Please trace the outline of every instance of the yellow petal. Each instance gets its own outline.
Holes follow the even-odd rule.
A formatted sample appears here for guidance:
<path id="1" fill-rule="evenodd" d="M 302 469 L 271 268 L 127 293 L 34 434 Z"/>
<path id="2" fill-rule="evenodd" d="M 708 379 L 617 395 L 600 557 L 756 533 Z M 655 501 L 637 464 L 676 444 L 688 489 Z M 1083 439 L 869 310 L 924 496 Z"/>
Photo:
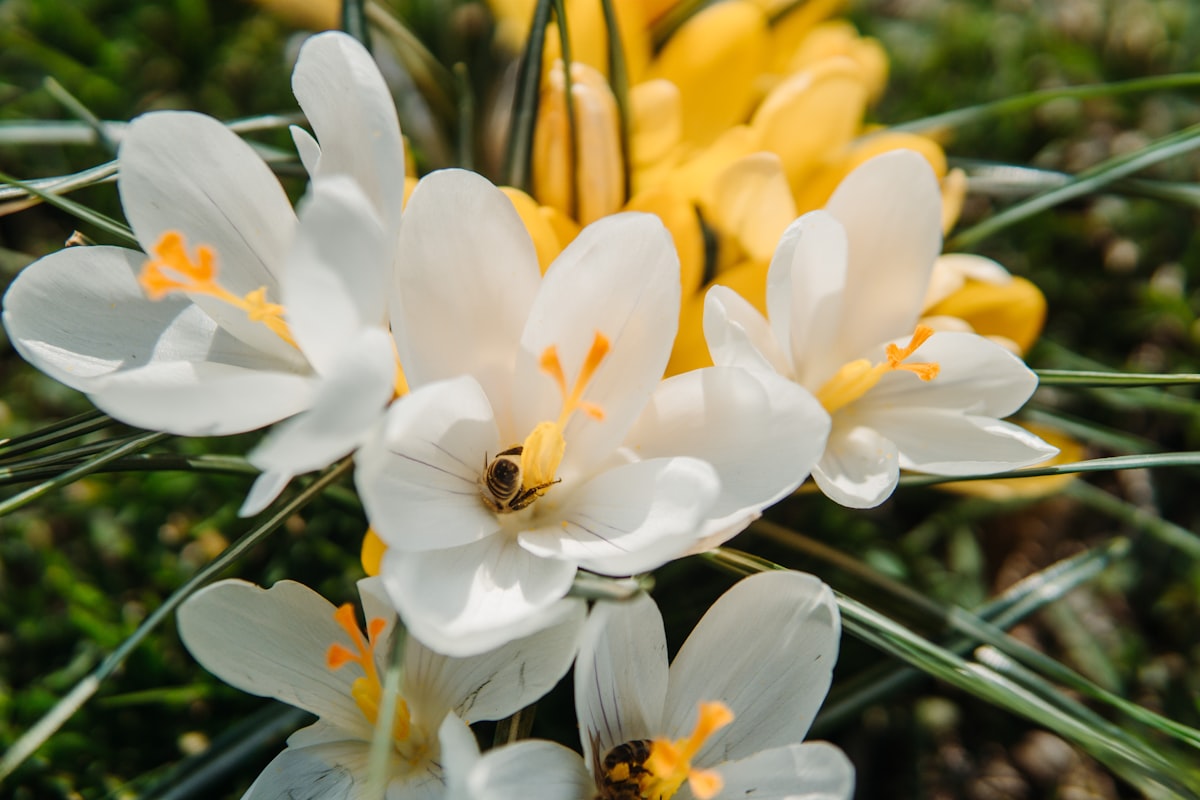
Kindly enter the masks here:
<path id="1" fill-rule="evenodd" d="M 672 237 L 680 260 L 683 297 L 687 297 L 698 290 L 703 279 L 705 252 L 705 243 L 698 216 L 692 204 L 668 185 L 660 185 L 635 195 L 626 206 L 626 210 L 648 212 L 658 216 Z"/>
<path id="2" fill-rule="evenodd" d="M 565 246 L 565 243 L 561 242 L 555 229 L 537 201 L 521 190 L 511 187 L 500 187 L 512 203 L 530 235 L 534 245 L 541 271 L 544 272 Z"/>
<path id="3" fill-rule="evenodd" d="M 765 315 L 766 311 L 766 277 L 768 264 L 763 262 L 744 262 L 722 273 L 718 279 L 686 299 L 681 309 L 679 329 L 666 372 L 668 376 L 712 365 L 703 332 L 703 315 L 704 295 L 711 286 L 717 284 L 726 286 L 734 290 Z"/>
<path id="4" fill-rule="evenodd" d="M 682 141 L 682 112 L 681 99 L 678 88 L 668 81 L 659 79 L 644 82 L 632 87 L 630 92 L 631 140 L 630 145 L 633 167 L 638 169 L 665 159 Z"/>
<path id="5" fill-rule="evenodd" d="M 387 549 L 387 545 L 379 538 L 372 528 L 368 528 L 364 536 L 361 549 L 360 560 L 365 572 L 369 576 L 379 575 L 381 560 Z"/>
<path id="6" fill-rule="evenodd" d="M 271 13 L 297 27 L 315 31 L 335 29 L 339 28 L 341 4 L 339 0 L 255 0 L 256 3 Z"/>
<path id="7" fill-rule="evenodd" d="M 939 488 L 961 494 L 984 498 L 996 501 L 1031 500 L 1057 493 L 1079 476 L 1073 473 L 1069 474 L 1022 478 L 956 482 L 939 484 Z M 1085 455 L 1085 448 L 1081 444 L 1060 431 L 1038 424 L 1022 422 L 1018 424 L 1059 449 L 1059 453 L 1053 458 L 1039 464 L 1039 467 L 1070 463 L 1082 460 Z"/>
<path id="8" fill-rule="evenodd" d="M 576 144 L 573 152 L 571 145 L 571 128 L 566 97 L 566 75 L 562 62 L 558 60 L 544 80 L 535 133 L 532 177 L 535 196 L 544 204 L 555 208 L 585 224 L 617 211 L 625 199 L 624 172 L 616 101 L 603 76 L 593 68 L 577 62 L 571 65 L 571 96 L 574 104 Z"/>
<path id="9" fill-rule="evenodd" d="M 716 139 L 721 132 L 745 119 L 757 97 L 755 78 L 765 69 L 769 43 L 767 21 L 761 10 L 748 0 L 727 0 L 708 6 L 693 16 L 676 31 L 650 66 L 646 77 L 667 79 L 679 88 L 682 100 L 684 140 L 696 146 L 704 146 Z"/>
<path id="10" fill-rule="evenodd" d="M 795 208 L 780 158 L 773 153 L 762 152 L 749 155 L 732 164 L 717 180 L 712 205 L 704 207 L 706 220 L 721 231 L 736 238 L 744 251 L 755 261 L 769 261 L 782 234 L 796 217 Z"/>
<path id="11" fill-rule="evenodd" d="M 716 179 L 737 160 L 758 150 L 756 134 L 747 126 L 739 125 L 725 131 L 712 145 L 697 152 L 671 173 L 670 180 L 676 190 L 698 204 L 708 204 L 712 202 Z"/>
<path id="12" fill-rule="evenodd" d="M 841 10 L 846 4 L 845 0 L 810 0 L 802 3 L 792 3 L 793 9 L 772 23 L 770 35 L 772 54 L 770 70 L 775 73 L 786 75 L 794 70 L 789 66 L 793 56 L 816 25 Z M 770 17 L 790 0 L 758 0 L 759 4 Z"/>
<path id="13" fill-rule="evenodd" d="M 800 189 L 823 159 L 845 147 L 858 131 L 867 104 L 868 92 L 857 65 L 849 59 L 837 58 L 824 61 L 813 68 L 794 74 L 772 90 L 754 114 L 751 125 L 757 136 L 761 148 L 776 153 L 782 160 L 785 173 L 794 192 Z"/>
<path id="14" fill-rule="evenodd" d="M 838 57 L 848 58 L 858 65 L 861 79 L 867 88 L 870 101 L 878 99 L 886 85 L 888 70 L 887 56 L 881 44 L 875 39 L 861 36 L 851 23 L 845 20 L 831 20 L 814 26 L 793 50 L 779 72 L 784 75 L 811 68 L 824 61 Z"/>
<path id="15" fill-rule="evenodd" d="M 1023 354 L 1036 340 L 1043 326 L 1046 310 L 1046 300 L 1038 288 L 1025 278 L 1015 277 L 1004 285 L 968 280 L 964 286 L 928 309 L 927 314 L 956 317 L 964 320 L 980 335 L 1002 337 L 1015 343 Z"/>
<path id="16" fill-rule="evenodd" d="M 821 167 L 810 174 L 802 186 L 793 185 L 797 210 L 801 213 L 823 207 L 838 185 L 849 173 L 869 159 L 885 152 L 900 149 L 914 150 L 925 158 L 940 181 L 946 174 L 947 166 L 944 153 L 939 145 L 931 139 L 909 133 L 881 130 L 861 137 L 853 142 L 850 147 L 838 154 L 832 154 Z"/>

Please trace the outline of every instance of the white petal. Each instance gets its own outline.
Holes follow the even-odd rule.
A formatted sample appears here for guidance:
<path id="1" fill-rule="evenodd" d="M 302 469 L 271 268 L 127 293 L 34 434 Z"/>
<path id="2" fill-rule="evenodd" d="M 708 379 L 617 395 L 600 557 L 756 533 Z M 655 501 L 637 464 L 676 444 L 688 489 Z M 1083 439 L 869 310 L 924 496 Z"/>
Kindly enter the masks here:
<path id="1" fill-rule="evenodd" d="M 938 475 L 958 475 L 983 474 L 1028 466 L 1041 462 L 1057 453 L 1057 449 L 1021 427 L 995 419 L 937 410 L 898 409 L 887 412 L 879 411 L 870 415 L 870 423 L 896 444 L 900 454 L 900 467 Z"/>
<path id="2" fill-rule="evenodd" d="M 721 285 L 713 285 L 705 295 L 703 325 L 706 342 L 712 359 L 717 366 L 742 368 L 777 373 L 791 379 L 793 373 L 791 362 L 777 343 L 770 324 L 752 305 L 733 290 Z"/>
<path id="3" fill-rule="evenodd" d="M 405 169 L 403 142 L 393 99 L 373 57 L 353 37 L 339 32 L 327 32 L 309 38 L 301 48 L 292 77 L 292 89 L 320 143 L 320 157 L 315 173 L 310 168 L 310 175 L 347 174 L 359 183 L 377 209 L 385 230 L 394 236 L 399 226 L 404 191 Z"/>
<path id="4" fill-rule="evenodd" d="M 123 210 L 141 245 L 149 254 L 167 230 L 181 233 L 191 254 L 198 245 L 210 246 L 216 254 L 219 284 L 239 297 L 265 286 L 268 300 L 278 301 L 283 262 L 295 225 L 295 216 L 278 180 L 251 147 L 215 119 L 197 113 L 170 111 L 146 114 L 131 122 L 119 152 L 119 188 Z M 260 323 L 250 321 L 243 311 L 208 295 L 194 295 L 193 300 L 228 331 L 259 349 L 285 359 L 291 347 Z"/>
<path id="5" fill-rule="evenodd" d="M 287 471 L 268 471 L 262 473 L 256 478 L 238 511 L 238 516 L 243 518 L 253 516 L 261 512 L 282 493 L 295 474 Z"/>
<path id="6" fill-rule="evenodd" d="M 348 737 L 370 740 L 371 728 L 350 695 L 350 685 L 364 674 L 356 663 L 332 671 L 326 664 L 326 654 L 331 644 L 351 645 L 351 640 L 334 619 L 335 607 L 305 585 L 283 580 L 267 590 L 241 580 L 225 580 L 201 589 L 181 606 L 177 615 L 181 639 L 195 658 L 208 670 L 236 688 L 259 696 L 275 698 L 318 715 L 323 721 L 344 730 Z"/>
<path id="7" fill-rule="evenodd" d="M 718 700 L 728 705 L 735 715 L 732 724 L 713 734 L 696 760 L 707 765 L 746 757 L 762 749 L 801 742 L 829 689 L 841 634 L 839 613 L 831 589 L 813 576 L 797 572 L 783 571 L 756 574 L 739 582 L 714 603 L 685 642 L 672 663 L 664 714 L 666 735 L 684 736 L 693 728 L 700 702 Z"/>
<path id="8" fill-rule="evenodd" d="M 392 277 L 392 252 L 384 238 L 384 232 L 367 198 L 353 181 L 343 175 L 314 181 L 309 195 L 301 205 L 298 230 L 288 257 L 288 274 L 282 290 L 290 332 L 314 368 L 320 373 L 334 372 L 348 345 L 366 328 L 379 328 L 384 322 Z"/>
<path id="9" fill-rule="evenodd" d="M 322 468 L 357 448 L 382 418 L 386 407 L 393 394 L 395 370 L 391 337 L 382 329 L 365 329 L 343 351 L 331 371 L 318 383 L 310 408 L 275 427 L 249 455 L 247 460 L 260 469 L 299 474 Z"/>
<path id="10" fill-rule="evenodd" d="M 858 354 L 879 343 L 910 334 L 921 309 L 932 266 L 941 249 L 941 195 L 936 177 L 924 158 L 912 151 L 896 150 L 874 157 L 850 173 L 841 183 L 825 207 L 844 226 L 849 246 L 845 297 L 836 341 L 839 352 Z"/>
<path id="11" fill-rule="evenodd" d="M 671 454 L 700 458 L 714 467 L 720 480 L 720 493 L 713 507 L 708 510 L 705 531 L 727 528 L 730 522 L 771 505 L 798 487 L 808 476 L 824 450 L 831 422 L 827 413 L 804 388 L 771 372 L 753 372 L 729 367 L 716 367 L 683 373 L 662 382 L 625 441 L 639 457 L 647 459 Z"/>
<path id="12" fill-rule="evenodd" d="M 898 456 L 895 444 L 877 431 L 859 424 L 846 411 L 834 416 L 833 424 L 824 454 L 813 470 L 813 477 L 817 485 L 826 496 L 844 506 L 855 508 L 869 508 L 879 505 L 891 495 L 897 485 L 899 474 Z"/>
<path id="13" fill-rule="evenodd" d="M 792 375 L 809 389 L 815 389 L 845 362 L 858 356 L 857 351 L 844 351 L 838 339 L 847 274 L 848 243 L 845 228 L 828 212 L 817 210 L 800 217 L 785 232 L 769 266 L 767 284 L 767 306 L 774 337 L 783 347 L 787 362 L 793 369 L 782 374 Z"/>
<path id="14" fill-rule="evenodd" d="M 363 741 L 342 741 L 297 748 L 289 747 L 271 761 L 243 796 L 242 800 L 360 800 L 366 800 L 369 748 Z"/>
<path id="15" fill-rule="evenodd" d="M 502 450 L 488 400 L 479 384 L 469 376 L 424 386 L 406 395 L 389 408 L 383 433 L 365 444 L 358 453 L 355 480 L 368 517 L 377 533 L 390 547 L 417 550 L 451 547 L 477 541 L 501 528 L 495 514 L 484 506 L 478 482 L 489 458 Z"/>
<path id="16" fill-rule="evenodd" d="M 1020 358 L 989 339 L 972 333 L 936 332 L 906 360 L 911 363 L 933 362 L 939 364 L 939 372 L 931 381 L 922 381 L 913 373 L 901 370 L 885 374 L 880 382 L 855 404 L 855 410 L 867 414 L 873 409 L 912 408 L 932 408 L 964 411 L 968 413 L 1004 418 L 1021 408 L 1037 387 L 1037 376 Z"/>
<path id="17" fill-rule="evenodd" d="M 586 613 L 586 603 L 573 601 L 553 606 L 554 617 L 548 627 L 479 655 L 455 659 L 438 653 L 411 639 L 406 649 L 403 695 L 412 706 L 443 713 L 449 710 L 468 722 L 501 719 L 538 700 L 564 676 L 574 659 Z"/>
<path id="18" fill-rule="evenodd" d="M 445 716 L 439 727 L 438 736 L 440 747 L 440 761 L 443 767 L 447 787 L 446 800 L 469 800 L 468 776 L 480 759 L 480 751 L 477 741 L 467 724 L 451 713 Z"/>
<path id="19" fill-rule="evenodd" d="M 627 575 L 653 569 L 684 553 L 694 540 L 721 486 L 714 470 L 710 464 L 693 458 L 660 458 L 620 465 L 602 472 L 573 491 L 553 513 L 542 507 L 548 499 L 538 500 L 539 527 L 519 533 L 520 546 L 540 557 L 564 560 L 605 575 Z"/>
<path id="20" fill-rule="evenodd" d="M 15 348 L 36 367 L 74 388 L 89 392 L 97 378 L 119 370 L 138 367 L 155 360 L 203 360 L 218 330 L 214 321 L 183 297 L 168 297 L 156 302 L 147 298 L 135 279 L 146 257 L 141 253 L 115 246 L 71 247 L 42 258 L 22 271 L 13 281 L 4 297 L 4 325 Z M 237 346 L 247 356 L 258 354 L 238 341 Z"/>
<path id="21" fill-rule="evenodd" d="M 467 546 L 424 552 L 403 552 L 391 547 L 385 555 L 381 570 L 388 592 L 412 634 L 435 651 L 458 657 L 475 655 L 530 634 L 560 619 L 563 611 L 555 606 L 569 590 L 576 569 L 567 562 L 537 558 L 498 534 Z"/>
<path id="22" fill-rule="evenodd" d="M 548 347 L 555 347 L 568 388 L 574 383 L 598 333 L 606 337 L 611 346 L 582 395 L 584 400 L 602 408 L 602 421 L 577 411 L 566 425 L 564 436 L 568 444 L 560 474 L 565 479 L 590 471 L 591 466 L 608 457 L 627 431 L 662 376 L 677 329 L 681 294 L 678 259 L 672 239 L 656 216 L 624 212 L 601 219 L 584 229 L 548 269 L 521 339 L 514 384 L 516 429 L 524 435 L 542 421 L 558 419 L 564 399 L 557 384 L 538 363 Z"/>
<path id="23" fill-rule="evenodd" d="M 737 761 L 720 765 L 719 772 L 724 781 L 724 787 L 719 797 L 751 797 L 755 800 L 850 800 L 854 793 L 855 779 L 854 767 L 842 750 L 825 742 L 813 742 L 766 750 Z"/>
<path id="24" fill-rule="evenodd" d="M 623 603 L 598 603 L 586 623 L 574 674 L 575 709 L 579 722 L 582 749 L 589 772 L 594 772 L 595 766 L 612 748 L 625 742 L 663 735 L 663 709 L 668 683 L 667 648 L 661 613 L 649 595 L 641 594 Z"/>
<path id="25" fill-rule="evenodd" d="M 300 160 L 311 180 L 317 175 L 321 153 L 320 146 L 315 137 L 306 130 L 297 125 L 290 125 L 289 129 Z"/>
<path id="26" fill-rule="evenodd" d="M 513 367 L 522 331 L 541 277 L 532 241 L 509 199 L 480 175 L 461 170 L 443 170 L 423 178 L 410 198 L 400 236 L 401 257 L 391 317 L 401 362 L 410 386 L 416 387 L 434 381 L 466 374 L 473 375 L 485 389 L 503 430 L 507 432 Z"/>
<path id="27" fill-rule="evenodd" d="M 117 373 L 93 388 L 90 397 L 97 406 L 116 418 L 143 428 L 190 436 L 223 435 L 248 431 L 290 416 L 306 407 L 312 395 L 313 381 L 309 377 L 286 373 L 268 372 L 211 362 L 166 362 Z"/>
<path id="28" fill-rule="evenodd" d="M 469 779 L 470 793 L 466 796 L 474 800 L 511 800 L 516 797 L 525 800 L 584 800 L 594 795 L 594 787 L 579 755 L 559 744 L 546 741 L 527 740 L 488 751 L 471 772 Z"/>

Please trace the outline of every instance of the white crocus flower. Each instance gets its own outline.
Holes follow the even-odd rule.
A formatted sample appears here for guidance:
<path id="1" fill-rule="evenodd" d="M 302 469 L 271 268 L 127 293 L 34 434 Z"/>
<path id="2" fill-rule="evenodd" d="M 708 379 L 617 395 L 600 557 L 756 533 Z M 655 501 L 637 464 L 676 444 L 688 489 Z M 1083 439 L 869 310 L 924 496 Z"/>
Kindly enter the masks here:
<path id="1" fill-rule="evenodd" d="M 918 323 L 933 266 L 941 247 L 939 190 L 935 176 L 923 158 L 911 151 L 896 151 L 873 158 L 846 177 L 824 209 L 803 215 L 785 231 L 769 267 L 767 293 L 768 320 L 730 289 L 715 286 L 706 297 L 705 333 L 715 363 L 756 368 L 788 377 L 811 390 L 833 418 L 826 450 L 812 473 L 823 493 L 847 507 L 875 507 L 896 488 L 900 468 L 941 475 L 962 475 L 994 472 L 1036 464 L 1058 451 L 1020 427 L 999 420 L 1019 410 L 1037 386 L 1037 377 L 1020 359 L 986 338 L 968 333 L 938 332 Z"/>
<path id="2" fill-rule="evenodd" d="M 145 253 L 118 247 L 71 247 L 37 261 L 18 276 L 4 298 L 4 324 L 17 350 L 39 369 L 88 395 L 98 407 L 130 425 L 184 435 L 241 433 L 299 414 L 255 451 L 250 460 L 265 471 L 247 502 L 247 511 L 258 509 L 275 496 L 290 475 L 320 467 L 352 450 L 375 422 L 392 396 L 397 368 L 385 324 L 404 178 L 402 142 L 392 100 L 369 54 L 349 37 L 330 33 L 310 40 L 301 52 L 294 79 L 296 93 L 324 147 L 300 131 L 295 137 L 315 182 L 298 221 L 278 180 L 252 148 L 214 119 L 194 113 L 163 112 L 144 115 L 130 124 L 120 148 L 118 185 L 125 214 Z"/>
<path id="3" fill-rule="evenodd" d="M 382 435 L 359 451 L 355 478 L 373 528 L 388 546 L 381 568 L 390 595 L 410 628 L 434 647 L 457 655 L 489 647 L 538 624 L 538 616 L 566 594 L 578 566 L 607 575 L 626 575 L 655 568 L 707 540 L 727 538 L 804 479 L 825 442 L 827 417 L 807 391 L 781 378 L 734 368 L 712 368 L 661 381 L 675 331 L 680 300 L 679 265 L 669 235 L 654 216 L 637 214 L 608 216 L 583 230 L 540 279 L 533 243 L 508 199 L 482 177 L 450 169 L 424 178 L 410 199 L 401 233 L 402 260 L 391 314 L 397 349 L 413 392 L 390 408 Z"/>
<path id="4" fill-rule="evenodd" d="M 802 742 L 829 688 L 840 639 L 840 616 L 831 590 L 813 576 L 792 572 L 770 572 L 744 579 L 719 598 L 703 617 L 669 666 L 662 618 L 655 603 L 645 595 L 627 603 L 598 605 L 586 625 L 574 674 L 575 699 L 586 766 L 597 788 L 584 797 L 659 800 L 677 798 L 802 798 L 809 800 L 848 798 L 853 794 L 854 769 L 840 749 L 823 742 Z"/>
<path id="5" fill-rule="evenodd" d="M 267 766 L 243 798 L 251 800 L 299 796 L 344 797 L 357 798 L 367 783 L 369 754 L 378 714 L 395 613 L 373 578 L 358 583 L 367 625 L 364 636 L 350 603 L 337 608 L 303 584 L 283 580 L 267 590 L 240 580 L 227 580 L 202 589 L 178 610 L 179 633 L 190 652 L 205 668 L 236 688 L 256 695 L 273 698 L 318 715 L 318 722 L 291 735 L 286 749 Z M 387 800 L 441 799 L 446 791 L 439 731 L 447 717 L 469 722 L 504 718 L 538 699 L 565 674 L 576 652 L 584 611 L 581 604 L 567 607 L 551 627 L 492 652 L 464 660 L 440 656 L 410 637 L 404 648 L 403 674 L 395 718 L 391 723 L 392 744 Z"/>

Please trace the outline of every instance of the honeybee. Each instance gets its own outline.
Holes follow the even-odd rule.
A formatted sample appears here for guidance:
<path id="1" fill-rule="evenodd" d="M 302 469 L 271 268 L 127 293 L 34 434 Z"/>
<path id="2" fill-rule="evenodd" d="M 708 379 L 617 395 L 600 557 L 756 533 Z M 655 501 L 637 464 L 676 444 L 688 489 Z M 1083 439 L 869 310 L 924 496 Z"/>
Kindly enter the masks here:
<path id="1" fill-rule="evenodd" d="M 601 773 L 597 781 L 598 787 L 597 800 L 642 800 L 641 778 L 648 773 L 644 765 L 651 753 L 651 740 L 643 739 L 626 742 L 615 747 L 604 757 L 601 768 Z"/>
<path id="2" fill-rule="evenodd" d="M 522 488 L 521 456 L 523 452 L 523 445 L 516 445 L 498 454 L 485 467 L 479 480 L 482 498 L 487 506 L 495 513 L 508 513 L 521 510 L 534 502 L 546 488 L 560 481 L 556 480 L 525 489 Z"/>

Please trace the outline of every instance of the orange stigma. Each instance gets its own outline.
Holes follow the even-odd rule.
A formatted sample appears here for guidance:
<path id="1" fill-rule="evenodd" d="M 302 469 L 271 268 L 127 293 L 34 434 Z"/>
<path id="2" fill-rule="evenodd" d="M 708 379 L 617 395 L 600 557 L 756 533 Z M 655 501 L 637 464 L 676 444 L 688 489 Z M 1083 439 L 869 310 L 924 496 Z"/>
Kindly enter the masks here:
<path id="1" fill-rule="evenodd" d="M 283 317 L 284 307 L 266 300 L 266 287 L 260 287 L 239 298 L 218 283 L 217 255 L 210 246 L 202 244 L 196 247 L 194 260 L 189 254 L 183 236 L 179 231 L 169 230 L 162 234 L 152 251 L 152 257 L 144 264 L 138 278 L 139 284 L 151 300 L 160 300 L 170 294 L 178 292 L 211 296 L 244 311 L 250 320 L 264 325 L 290 345 L 297 346 Z"/>

